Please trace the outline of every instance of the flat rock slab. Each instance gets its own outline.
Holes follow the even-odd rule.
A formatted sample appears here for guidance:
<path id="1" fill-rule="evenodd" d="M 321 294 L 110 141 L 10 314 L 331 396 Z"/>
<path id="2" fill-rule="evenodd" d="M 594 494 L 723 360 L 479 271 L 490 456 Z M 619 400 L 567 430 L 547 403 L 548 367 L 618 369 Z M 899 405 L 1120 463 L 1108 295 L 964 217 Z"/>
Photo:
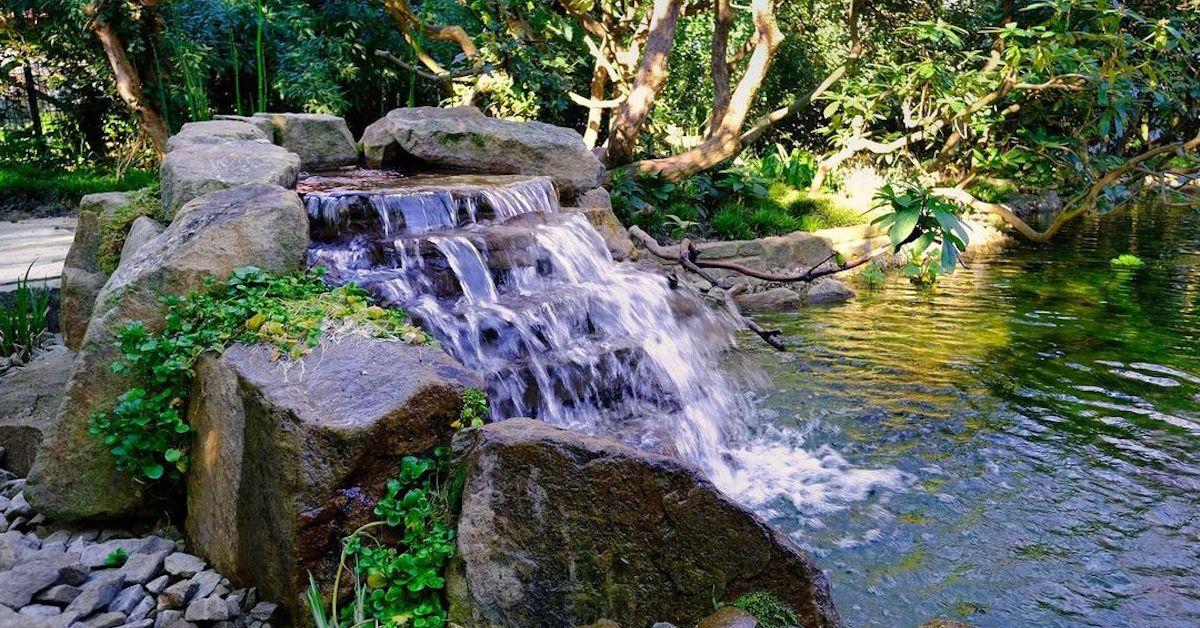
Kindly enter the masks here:
<path id="1" fill-rule="evenodd" d="M 74 238 L 75 229 L 78 219 L 73 217 L 27 219 L 16 222 L 0 222 L 0 291 L 9 291 L 15 289 L 17 280 L 23 278 L 28 269 L 31 282 L 36 286 L 57 287 L 63 270 L 63 265 Z"/>
<path id="2" fill-rule="evenodd" d="M 417 107 L 395 109 L 365 130 L 361 141 L 367 166 L 377 167 L 410 161 L 475 172 L 551 176 L 560 194 L 569 199 L 600 186 L 605 168 L 583 142 L 582 137 L 574 130 L 538 122 L 520 122 L 488 117 L 474 107 Z"/>
<path id="3" fill-rule="evenodd" d="M 269 120 L 273 127 L 273 139 L 280 145 L 299 156 L 302 169 L 310 171 L 328 169 L 354 165 L 358 163 L 358 151 L 353 137 L 344 119 L 335 115 L 300 113 L 256 113 L 254 117 Z"/>
<path id="4" fill-rule="evenodd" d="M 179 208 L 192 199 L 217 190 L 255 183 L 276 185 L 288 188 L 294 187 L 300 168 L 300 158 L 292 152 L 264 141 L 246 140 L 232 140 L 218 143 L 185 143 L 168 152 L 161 165 L 161 189 L 164 217 L 172 220 Z"/>

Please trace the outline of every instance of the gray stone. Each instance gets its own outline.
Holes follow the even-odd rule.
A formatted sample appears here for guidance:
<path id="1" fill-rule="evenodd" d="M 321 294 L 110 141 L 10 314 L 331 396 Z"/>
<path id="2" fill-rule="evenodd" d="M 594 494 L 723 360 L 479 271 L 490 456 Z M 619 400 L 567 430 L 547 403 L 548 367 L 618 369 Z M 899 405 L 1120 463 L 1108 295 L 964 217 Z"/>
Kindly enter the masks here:
<path id="1" fill-rule="evenodd" d="M 165 228 L 153 219 L 147 216 L 139 216 L 132 224 L 125 238 L 121 251 L 120 258 L 122 262 L 130 258 L 145 244 L 162 233 Z"/>
<path id="2" fill-rule="evenodd" d="M 54 586 L 36 595 L 34 599 L 39 602 L 64 606 L 68 604 L 76 598 L 81 592 L 78 587 L 71 585 L 64 584 Z"/>
<path id="3" fill-rule="evenodd" d="M 137 619 L 136 620 L 131 617 L 126 620 L 128 622 L 118 628 L 151 628 L 154 624 L 154 620 L 149 618 Z"/>
<path id="4" fill-rule="evenodd" d="M 128 621 L 132 622 L 136 622 L 148 617 L 150 613 L 156 607 L 155 600 L 152 596 L 147 595 L 143 597 L 139 603 L 128 613 Z"/>
<path id="5" fill-rule="evenodd" d="M 183 611 L 173 610 L 159 612 L 154 624 L 155 628 L 195 628 L 196 624 L 185 620 L 183 617 Z"/>
<path id="6" fill-rule="evenodd" d="M 185 123 L 177 133 L 168 139 L 168 150 L 173 151 L 190 144 L 215 144 L 234 141 L 256 141 L 266 143 L 271 143 L 271 136 L 258 126 L 242 120 L 214 119 L 214 120 Z"/>
<path id="7" fill-rule="evenodd" d="M 81 589 L 80 594 L 64 610 L 77 612 L 83 617 L 105 608 L 123 588 L 123 580 L 117 573 L 112 575 L 87 582 Z"/>
<path id="8" fill-rule="evenodd" d="M 187 607 L 185 614 L 185 619 L 189 621 L 220 621 L 230 618 L 229 609 L 224 600 L 216 597 L 206 597 L 194 600 Z"/>
<path id="9" fill-rule="evenodd" d="M 804 297 L 805 302 L 812 304 L 819 304 L 843 302 L 854 297 L 856 293 L 840 280 L 830 277 L 824 277 L 812 283 Z"/>
<path id="10" fill-rule="evenodd" d="M 40 604 L 31 604 L 20 609 L 18 613 L 32 617 L 45 618 L 56 616 L 62 613 L 62 609 L 55 606 Z"/>
<path id="11" fill-rule="evenodd" d="M 212 570 L 207 570 L 195 575 L 192 579 L 197 585 L 197 589 L 193 596 L 197 598 L 210 597 L 217 588 L 223 576 Z"/>
<path id="12" fill-rule="evenodd" d="M 73 556 L 62 554 L 51 557 L 44 557 L 17 565 L 11 569 L 0 573 L 0 604 L 15 609 L 23 607 L 29 604 L 34 595 L 51 586 L 59 583 L 74 584 L 81 583 L 86 574 L 86 569 Z"/>
<path id="13" fill-rule="evenodd" d="M 117 611 L 127 616 L 145 600 L 149 599 L 145 589 L 139 584 L 134 584 L 123 589 L 111 600 L 107 607 L 107 611 Z"/>
<path id="14" fill-rule="evenodd" d="M 162 604 L 162 598 L 165 598 L 167 606 L 171 608 L 181 608 L 192 599 L 198 587 L 197 583 L 191 580 L 182 580 L 166 588 L 160 598 L 160 607 Z"/>
<path id="15" fill-rule="evenodd" d="M 729 601 L 756 590 L 770 591 L 795 609 L 803 625 L 821 628 L 841 625 L 824 574 L 807 553 L 749 511 L 722 495 L 700 472 L 673 459 L 638 450 L 613 440 L 585 436 L 530 419 L 512 419 L 459 433 L 455 439 L 455 472 L 465 478 L 457 538 L 458 551 L 449 571 L 447 591 L 451 606 L 451 621 L 466 625 L 581 625 L 601 613 L 624 626 L 646 626 L 661 620 L 687 626 L 711 611 L 714 602 Z"/>
<path id="16" fill-rule="evenodd" d="M 115 628 L 125 623 L 127 618 L 124 614 L 117 612 L 106 612 L 87 619 L 82 622 L 83 628 Z"/>
<path id="17" fill-rule="evenodd" d="M 161 191 L 165 219 L 173 219 L 177 211 L 187 202 L 214 191 L 251 184 L 268 184 L 289 188 L 294 187 L 300 168 L 299 157 L 283 148 L 268 143 L 252 141 L 232 141 L 215 144 L 187 144 L 167 153 L 161 167 Z"/>
<path id="18" fill-rule="evenodd" d="M 610 194 L 608 190 L 602 187 L 597 187 L 579 194 L 575 204 L 579 207 L 585 209 L 590 209 L 613 210 L 613 207 Z"/>
<path id="19" fill-rule="evenodd" d="M 749 613 L 742 609 L 731 606 L 725 606 L 698 622 L 696 628 L 756 628 L 758 621 Z"/>
<path id="20" fill-rule="evenodd" d="M 141 553 L 130 556 L 121 569 L 127 583 L 145 584 L 163 569 L 163 563 L 167 552 L 161 551 L 154 553 Z"/>
<path id="21" fill-rule="evenodd" d="M 164 233 L 145 245 L 112 276 L 98 299 L 96 310 L 69 379 L 57 422 L 46 436 L 30 477 L 26 493 L 36 510 L 60 520 L 129 516 L 145 510 L 145 485 L 117 470 L 112 456 L 96 437 L 88 434 L 87 419 L 93 412 L 110 409 L 131 384 L 127 375 L 112 373 L 110 366 L 120 353 L 114 342 L 118 330 L 130 322 L 142 321 L 151 333 L 162 328 L 165 311 L 162 296 L 179 295 L 201 288 L 207 276 L 222 281 L 238 268 L 253 265 L 272 273 L 292 272 L 302 265 L 308 242 L 307 216 L 297 194 L 276 186 L 253 184 L 208 194 L 187 204 Z"/>
<path id="22" fill-rule="evenodd" d="M 23 492 L 19 492 L 14 497 L 10 499 L 9 503 L 5 510 L 4 514 L 11 518 L 21 516 L 29 515 L 32 510 Z"/>
<path id="23" fill-rule="evenodd" d="M 367 165 L 372 167 L 409 162 L 415 162 L 485 173 L 543 175 L 552 177 L 559 192 L 568 198 L 600 186 L 604 171 L 603 165 L 586 147 L 577 131 L 538 122 L 519 122 L 487 117 L 474 107 L 439 108 L 435 107 L 397 108 L 366 129 L 361 140 Z"/>
<path id="24" fill-rule="evenodd" d="M 243 122 L 253 125 L 267 138 L 273 141 L 274 131 L 274 126 L 269 118 L 263 117 L 232 115 L 225 114 L 212 116 L 214 120 L 229 120 Z"/>
<path id="25" fill-rule="evenodd" d="M 31 469 L 44 436 L 53 427 L 74 359 L 74 353 L 62 345 L 57 345 L 39 353 L 27 364 L 10 370 L 0 378 L 0 444 L 5 450 L 4 465 L 14 472 L 25 476 Z M 10 510 L 5 506 L 5 519 L 10 520 L 17 516 Z"/>
<path id="26" fill-rule="evenodd" d="M 751 312 L 771 312 L 794 309 L 802 304 L 801 295 L 793 289 L 782 287 L 776 287 L 761 292 L 743 293 L 735 297 L 735 301 L 741 309 Z"/>
<path id="27" fill-rule="evenodd" d="M 148 592 L 153 595 L 161 594 L 167 587 L 170 582 L 170 576 L 165 574 L 152 580 L 145 585 Z"/>
<path id="28" fill-rule="evenodd" d="M 265 602 L 259 602 L 249 611 L 248 615 L 255 620 L 264 622 L 269 621 L 276 611 L 278 607 L 276 603 Z"/>
<path id="29" fill-rule="evenodd" d="M 87 546 L 80 555 L 80 560 L 88 567 L 94 569 L 106 567 L 121 567 L 125 563 L 113 564 L 108 564 L 109 558 L 120 551 L 124 552 L 126 559 L 136 554 L 143 553 L 147 546 L 151 542 L 149 537 L 145 538 L 137 538 L 115 539 Z"/>
<path id="30" fill-rule="evenodd" d="M 178 578 L 190 578 L 203 570 L 207 563 L 202 559 L 193 555 L 181 552 L 177 552 L 167 556 L 164 561 L 163 566 L 167 573 Z"/>
<path id="31" fill-rule="evenodd" d="M 21 614 L 5 606 L 0 605 L 0 628 L 56 628 L 56 625 L 49 623 L 46 619 L 33 617 Z"/>
<path id="32" fill-rule="evenodd" d="M 464 388 L 482 386 L 478 377 L 462 368 L 439 348 L 352 336 L 323 342 L 302 358 L 284 367 L 266 347 L 231 346 L 222 356 L 204 356 L 196 365 L 192 403 L 187 416 L 196 433 L 188 477 L 188 545 L 222 573 L 258 587 L 263 594 L 302 616 L 309 571 L 321 583 L 332 583 L 341 538 L 373 517 L 358 496 L 379 495 L 403 458 L 447 441 L 460 411 Z"/>
<path id="33" fill-rule="evenodd" d="M 310 171 L 357 165 L 358 153 L 354 139 L 344 119 L 334 115 L 301 113 L 256 113 L 255 117 L 268 119 L 274 127 L 274 140 L 281 146 L 299 156 L 302 169 Z"/>

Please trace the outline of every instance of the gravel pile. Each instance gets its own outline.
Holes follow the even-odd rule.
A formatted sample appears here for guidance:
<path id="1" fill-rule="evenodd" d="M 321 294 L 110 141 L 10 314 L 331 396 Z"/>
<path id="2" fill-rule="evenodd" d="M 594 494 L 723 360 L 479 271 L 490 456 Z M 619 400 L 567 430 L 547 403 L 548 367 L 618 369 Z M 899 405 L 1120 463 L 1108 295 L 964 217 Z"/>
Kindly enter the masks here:
<path id="1" fill-rule="evenodd" d="M 25 481 L 0 468 L 0 628 L 189 628 L 193 627 L 268 628 L 277 605 L 259 599 L 255 589 L 234 589 L 228 580 L 207 566 L 204 560 L 183 551 L 182 542 L 159 535 L 139 536 L 117 529 L 70 529 L 47 526 L 43 516 L 33 512 L 23 493 Z"/>

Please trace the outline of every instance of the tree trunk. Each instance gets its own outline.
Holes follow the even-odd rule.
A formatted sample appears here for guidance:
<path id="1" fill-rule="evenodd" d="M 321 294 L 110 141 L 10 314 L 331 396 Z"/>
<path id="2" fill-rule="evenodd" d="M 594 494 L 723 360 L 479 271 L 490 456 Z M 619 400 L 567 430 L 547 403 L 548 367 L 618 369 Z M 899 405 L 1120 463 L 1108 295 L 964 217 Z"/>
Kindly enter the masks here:
<path id="1" fill-rule="evenodd" d="M 611 130 L 607 145 L 607 157 L 610 167 L 628 164 L 632 160 L 643 125 L 650 110 L 665 84 L 668 73 L 668 59 L 673 43 L 682 4 L 680 0 L 655 0 L 651 17 L 649 33 L 641 64 L 635 79 L 633 87 L 626 101 L 613 113 Z"/>
<path id="2" fill-rule="evenodd" d="M 159 158 L 165 153 L 169 134 L 161 115 L 153 106 L 143 90 L 138 70 L 128 57 L 123 44 L 112 25 L 100 18 L 97 10 L 92 12 L 90 27 L 102 45 L 114 73 L 118 94 L 133 113 L 140 126 L 150 139 Z"/>
<path id="3" fill-rule="evenodd" d="M 681 154 L 661 159 L 641 161 L 633 166 L 637 172 L 656 174 L 663 178 L 674 181 L 711 168 L 737 154 L 741 148 L 740 136 L 742 127 L 753 104 L 758 91 L 770 68 L 776 51 L 783 38 L 775 20 L 773 0 L 752 0 L 751 8 L 755 25 L 754 46 L 745 71 L 730 97 L 723 116 L 717 120 L 707 138 L 699 145 Z"/>
<path id="4" fill-rule="evenodd" d="M 604 108 L 599 106 L 593 106 L 589 108 L 585 131 L 583 138 L 586 146 L 590 149 L 594 148 L 597 143 L 602 122 Z M 598 62 L 595 67 L 590 89 L 590 95 L 593 101 L 603 101 L 608 81 L 608 74 L 606 69 Z"/>
<path id="5" fill-rule="evenodd" d="M 713 107 L 709 117 L 709 136 L 714 134 L 728 107 L 730 96 L 730 69 L 728 59 L 728 39 L 733 23 L 733 17 L 730 5 L 730 0 L 715 0 L 714 5 L 714 30 L 711 51 L 711 66 L 714 88 L 714 96 Z"/>
<path id="6" fill-rule="evenodd" d="M 23 68 L 26 94 L 28 103 L 28 107 L 31 118 L 31 124 L 39 149 L 45 149 L 45 144 L 44 135 L 41 120 L 36 86 L 34 80 L 34 75 L 30 63 L 26 61 Z"/>

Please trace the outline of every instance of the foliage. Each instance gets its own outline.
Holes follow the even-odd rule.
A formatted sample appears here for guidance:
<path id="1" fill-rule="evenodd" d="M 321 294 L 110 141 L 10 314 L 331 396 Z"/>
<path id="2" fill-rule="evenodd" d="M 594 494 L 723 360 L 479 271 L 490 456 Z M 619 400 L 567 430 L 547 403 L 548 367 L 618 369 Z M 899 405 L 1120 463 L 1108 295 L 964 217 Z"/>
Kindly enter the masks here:
<path id="1" fill-rule="evenodd" d="M 1111 259 L 1110 263 L 1113 267 L 1134 269 L 1143 267 L 1146 263 L 1138 256 L 1130 253 L 1126 253 Z"/>
<path id="2" fill-rule="evenodd" d="M 117 549 L 108 554 L 104 559 L 104 567 L 119 567 L 123 566 L 129 557 L 128 551 L 123 548 L 117 548 Z"/>
<path id="3" fill-rule="evenodd" d="M 431 458 L 407 456 L 402 461 L 398 476 L 387 482 L 385 493 L 375 507 L 374 514 L 380 518 L 357 529 L 345 539 L 333 587 L 335 598 L 327 615 L 318 585 L 311 576 L 307 598 L 317 628 L 338 628 L 342 626 L 411 626 L 415 628 L 440 628 L 446 624 L 446 610 L 442 597 L 445 569 L 454 552 L 455 533 L 449 507 L 450 495 L 444 482 L 449 472 L 449 449 L 439 446 Z M 355 581 L 355 605 L 338 611 L 336 597 L 342 576 L 351 560 L 354 566 L 350 571 Z"/>
<path id="4" fill-rule="evenodd" d="M 332 289 L 324 283 L 319 273 L 309 272 L 273 277 L 258 268 L 240 268 L 224 283 L 208 280 L 203 290 L 181 297 L 164 297 L 168 312 L 162 331 L 154 331 L 141 321 L 132 323 L 117 331 L 123 359 L 112 364 L 113 372 L 129 374 L 136 385 L 120 396 L 114 409 L 93 414 L 88 421 L 89 433 L 97 437 L 116 459 L 117 468 L 142 480 L 177 479 L 189 466 L 188 452 L 192 431 L 184 418 L 194 363 L 206 351 L 220 351 L 232 342 L 265 343 L 280 355 L 295 358 L 317 343 L 325 333 L 362 333 L 414 343 L 428 342 L 427 335 L 410 324 L 404 311 L 369 305 L 367 293 L 352 285 Z"/>
<path id="5" fill-rule="evenodd" d="M 35 287 L 30 283 L 29 276 L 32 267 L 32 263 L 22 277 L 18 279 L 5 307 L 0 307 L 0 358 L 7 358 L 17 363 L 27 362 L 34 352 L 46 339 L 46 320 L 49 310 L 50 293 L 48 289 Z"/>
<path id="6" fill-rule="evenodd" d="M 929 190 L 915 186 L 895 186 L 888 184 L 879 190 L 875 198 L 875 207 L 886 209 L 888 213 L 873 220 L 872 224 L 887 231 L 894 251 L 898 253 L 902 246 L 911 243 L 910 261 L 904 268 L 904 274 L 927 281 L 936 280 L 937 275 L 954 272 L 961 253 L 966 250 L 969 240 L 966 227 L 959 217 L 962 207 L 933 195 Z"/>
<path id="7" fill-rule="evenodd" d="M 758 625 L 764 628 L 789 628 L 801 625 L 797 614 L 793 608 L 768 591 L 760 590 L 742 596 L 734 601 L 732 605 L 749 613 L 758 621 Z"/>
<path id="8" fill-rule="evenodd" d="M 886 272 L 883 266 L 874 260 L 867 264 L 863 271 L 858 276 L 859 280 L 865 285 L 870 288 L 876 288 L 882 285 L 886 280 Z"/>
<path id="9" fill-rule="evenodd" d="M 455 429 L 459 429 L 483 426 L 489 415 L 489 411 L 486 396 L 483 391 L 473 388 L 468 388 L 464 391 L 463 400 L 463 406 L 461 410 L 459 419 L 452 424 Z"/>
<path id="10" fill-rule="evenodd" d="M 98 225 L 99 238 L 98 259 L 100 270 L 107 274 L 112 274 L 119 264 L 121 252 L 130 228 L 136 219 L 143 216 L 158 217 L 161 213 L 160 191 L 157 182 L 150 186 L 131 193 L 129 203 L 99 216 Z"/>

